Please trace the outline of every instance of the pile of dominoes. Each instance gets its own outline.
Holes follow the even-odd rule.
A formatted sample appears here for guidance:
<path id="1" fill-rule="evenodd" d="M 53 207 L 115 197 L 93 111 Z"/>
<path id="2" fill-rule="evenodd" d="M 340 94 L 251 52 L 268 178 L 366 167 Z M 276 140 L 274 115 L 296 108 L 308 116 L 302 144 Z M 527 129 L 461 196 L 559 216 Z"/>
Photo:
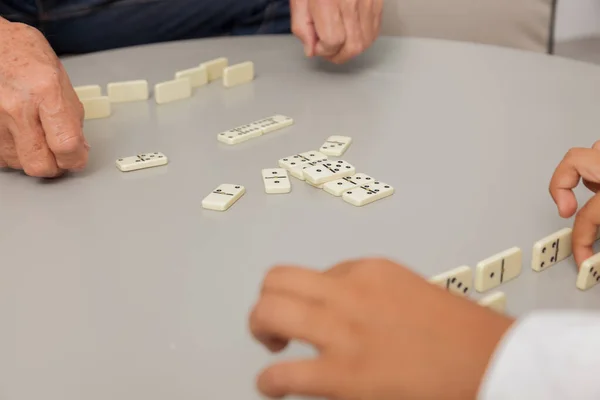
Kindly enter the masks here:
<path id="1" fill-rule="evenodd" d="M 270 194 L 286 194 L 291 192 L 292 187 L 290 175 L 297 179 L 337 197 L 341 197 L 344 201 L 357 207 L 361 207 L 390 196 L 394 193 L 394 189 L 391 185 L 377 180 L 363 173 L 357 173 L 355 166 L 344 160 L 330 160 L 328 156 L 341 157 L 351 145 L 352 138 L 345 136 L 330 136 L 321 147 L 319 151 L 314 150 L 293 155 L 283 158 L 278 161 L 279 168 L 270 168 L 261 170 L 265 193 Z M 235 145 L 284 128 L 293 124 L 293 118 L 281 115 L 274 116 L 253 122 L 218 134 L 216 140 L 229 145 Z M 245 194 L 245 186 L 232 184 L 222 184 L 204 199 L 202 203 L 203 208 L 218 211 L 226 211 Z"/>
<path id="2" fill-rule="evenodd" d="M 522 252 L 520 248 L 514 247 L 490 257 L 478 263 L 475 268 L 475 274 L 473 278 L 473 270 L 467 266 L 461 266 L 435 276 L 428 281 L 444 288 L 452 293 L 463 296 L 469 296 L 472 285 L 478 293 L 484 293 L 518 277 L 522 271 Z M 533 246 L 531 268 L 537 272 L 542 272 L 572 255 L 572 228 L 565 228 L 537 241 Z M 600 283 L 600 252 L 582 264 L 576 280 L 576 287 L 581 290 L 587 290 Z M 498 291 L 480 300 L 479 304 L 503 313 L 506 306 L 506 294 Z M 600 239 L 600 231 L 596 239 Z"/>

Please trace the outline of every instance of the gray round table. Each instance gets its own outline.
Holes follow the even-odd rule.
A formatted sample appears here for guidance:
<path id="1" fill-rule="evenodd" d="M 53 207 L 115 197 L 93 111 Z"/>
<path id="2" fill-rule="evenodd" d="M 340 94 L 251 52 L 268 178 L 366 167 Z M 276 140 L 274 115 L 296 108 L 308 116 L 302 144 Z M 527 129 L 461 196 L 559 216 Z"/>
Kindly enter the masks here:
<path id="1" fill-rule="evenodd" d="M 175 71 L 224 55 L 233 63 L 254 60 L 258 76 L 252 84 L 225 90 L 219 81 L 194 92 L 193 99 L 156 107 L 154 101 L 114 105 L 111 118 L 85 122 L 85 133 L 93 149 L 87 171 L 56 181 L 39 181 L 14 172 L 0 172 L 0 400 L 260 399 L 253 382 L 261 368 L 280 357 L 310 356 L 312 349 L 296 344 L 280 356 L 272 357 L 248 335 L 247 318 L 266 270 L 277 263 L 291 263 L 323 269 L 348 258 L 379 255 L 401 261 L 428 277 L 464 264 L 474 266 L 478 261 L 515 245 L 523 248 L 523 275 L 499 288 L 508 295 L 508 312 L 515 315 L 547 307 L 598 308 L 600 290 L 581 292 L 575 288 L 576 269 L 571 258 L 539 274 L 529 268 L 533 242 L 572 223 L 559 217 L 546 188 L 555 166 L 571 146 L 589 146 L 600 137 L 600 68 L 562 59 L 499 48 L 431 40 L 383 38 L 361 58 L 340 67 L 304 58 L 300 44 L 292 37 L 259 37 L 181 42 L 117 50 L 64 60 L 74 86 L 146 78 L 152 84 L 172 78 Z M 265 195 L 259 169 L 277 166 L 278 158 L 317 148 L 332 134 L 350 135 L 355 141 L 344 157 L 361 171 L 396 186 L 395 196 L 359 209 L 295 179 L 290 195 Z M 294 117 L 295 126 L 231 148 L 216 141 L 216 133 L 277 113 Z M 201 200 L 221 182 L 246 185 L 247 194 L 226 213 L 202 210 Z M 163 151 L 170 159 L 169 166 L 124 174 L 115 168 L 115 159 L 148 151 Z M 580 190 L 581 201 L 590 195 Z"/>

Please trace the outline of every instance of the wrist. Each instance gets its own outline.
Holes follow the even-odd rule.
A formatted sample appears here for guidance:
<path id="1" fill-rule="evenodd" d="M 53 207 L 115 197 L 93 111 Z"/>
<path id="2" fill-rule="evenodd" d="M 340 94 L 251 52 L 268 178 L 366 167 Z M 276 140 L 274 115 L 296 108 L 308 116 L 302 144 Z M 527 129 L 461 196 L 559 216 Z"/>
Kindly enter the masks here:
<path id="1" fill-rule="evenodd" d="M 444 366 L 443 379 L 443 391 L 438 394 L 437 399 L 453 399 L 476 400 L 489 366 L 497 349 L 505 335 L 509 331 L 515 322 L 513 318 L 497 313 L 467 301 L 462 309 L 447 320 L 447 335 L 455 337 L 450 340 L 452 349 L 448 349 L 446 357 L 449 363 Z"/>
<path id="2" fill-rule="evenodd" d="M 475 374 L 476 378 L 472 399 L 476 399 L 481 391 L 482 386 L 493 359 L 507 333 L 512 329 L 515 324 L 516 320 L 510 317 L 498 314 L 493 316 L 489 321 L 485 322 L 490 325 L 483 325 L 482 334 L 479 341 L 476 346 L 476 352 L 477 357 Z"/>

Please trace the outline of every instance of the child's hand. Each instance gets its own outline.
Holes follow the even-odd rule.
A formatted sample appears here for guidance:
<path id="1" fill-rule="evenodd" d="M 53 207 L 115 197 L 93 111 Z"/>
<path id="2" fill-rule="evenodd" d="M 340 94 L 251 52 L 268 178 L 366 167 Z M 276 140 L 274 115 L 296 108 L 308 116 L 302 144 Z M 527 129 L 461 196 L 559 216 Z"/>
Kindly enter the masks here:
<path id="1" fill-rule="evenodd" d="M 560 216 L 564 218 L 569 218 L 577 212 L 573 229 L 572 238 L 573 255 L 578 266 L 594 254 L 592 246 L 595 241 L 600 223 L 600 196 L 598 192 L 600 188 L 600 140 L 590 148 L 574 148 L 569 151 L 556 169 L 550 184 L 550 192 L 558 208 Z M 572 189 L 578 186 L 581 179 L 584 185 L 596 194 L 578 211 L 578 204 Z"/>
<path id="2" fill-rule="evenodd" d="M 280 267 L 272 269 L 265 277 L 259 299 L 250 316 L 250 329 L 255 338 L 272 352 L 281 352 L 290 341 L 300 341 L 313 345 L 319 353 L 317 357 L 276 362 L 263 371 L 257 382 L 262 393 L 272 398 L 298 395 L 341 400 L 456 399 L 475 399 L 490 358 L 501 338 L 513 323 L 513 319 L 479 306 L 473 301 L 450 293 L 444 289 L 433 285 L 407 268 L 387 260 L 364 259 L 345 262 L 325 272 L 299 267 Z"/>

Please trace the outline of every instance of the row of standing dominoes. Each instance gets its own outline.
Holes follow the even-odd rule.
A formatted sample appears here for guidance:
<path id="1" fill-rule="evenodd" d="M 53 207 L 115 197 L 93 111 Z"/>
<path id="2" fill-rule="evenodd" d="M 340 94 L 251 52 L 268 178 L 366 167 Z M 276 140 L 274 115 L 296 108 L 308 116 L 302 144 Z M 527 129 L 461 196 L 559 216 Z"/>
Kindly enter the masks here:
<path id="1" fill-rule="evenodd" d="M 472 286 L 478 293 L 483 293 L 496 288 L 505 283 L 516 278 L 520 275 L 522 268 L 522 251 L 518 247 L 514 247 L 482 260 L 476 266 L 474 275 L 471 268 L 467 266 L 458 267 L 444 273 L 437 275 L 430 279 L 430 282 L 446 288 L 450 292 L 464 296 L 468 296 Z M 503 292 L 498 292 L 482 299 L 479 304 L 490 307 L 497 311 L 504 312 L 506 297 Z"/>
<path id="2" fill-rule="evenodd" d="M 474 288 L 479 292 L 486 292 L 518 277 L 522 269 L 522 251 L 517 247 L 513 247 L 478 263 L 475 269 Z M 572 255 L 572 228 L 564 228 L 541 239 L 533 245 L 531 267 L 535 272 L 541 272 L 562 261 Z M 467 266 L 462 266 L 431 278 L 430 282 L 444 287 L 454 293 L 467 295 L 473 281 L 472 269 Z M 576 281 L 576 287 L 581 290 L 587 290 L 596 285 L 600 282 L 600 252 L 582 263 Z M 502 307 L 506 300 L 504 294 L 496 293 L 485 298 L 480 302 L 493 308 Z M 600 239 L 600 230 L 597 235 L 596 240 Z"/>
<path id="3" fill-rule="evenodd" d="M 572 228 L 565 228 L 540 240 L 533 245 L 532 269 L 538 272 L 543 271 L 572 255 Z M 576 281 L 576 287 L 581 290 L 587 290 L 597 285 L 600 281 L 600 252 L 583 262 L 579 269 Z M 596 240 L 600 239 L 600 232 L 596 235 Z"/>
<path id="4" fill-rule="evenodd" d="M 444 288 L 451 293 L 465 297 L 469 296 L 472 283 L 473 283 L 473 274 L 471 268 L 467 266 L 462 266 L 433 277 L 429 281 L 434 284 Z M 506 295 L 502 292 L 498 291 L 481 299 L 478 303 L 483 306 L 490 308 L 500 313 L 504 313 L 506 306 Z"/>
<path id="5" fill-rule="evenodd" d="M 158 83 L 154 86 L 154 97 L 157 104 L 164 104 L 192 97 L 192 89 L 201 87 L 210 82 L 221 79 L 224 87 L 229 88 L 241 85 L 253 81 L 255 76 L 254 63 L 249 61 L 229 66 L 228 58 L 219 58 L 201 64 L 197 67 L 175 72 L 174 80 Z M 145 101 L 149 99 L 149 85 L 147 80 L 135 80 L 131 81 L 115 82 L 107 84 L 107 96 L 102 96 L 102 88 L 98 85 L 75 86 L 75 91 L 84 108 L 85 119 L 108 118 L 111 114 L 111 104 L 138 101 Z"/>

